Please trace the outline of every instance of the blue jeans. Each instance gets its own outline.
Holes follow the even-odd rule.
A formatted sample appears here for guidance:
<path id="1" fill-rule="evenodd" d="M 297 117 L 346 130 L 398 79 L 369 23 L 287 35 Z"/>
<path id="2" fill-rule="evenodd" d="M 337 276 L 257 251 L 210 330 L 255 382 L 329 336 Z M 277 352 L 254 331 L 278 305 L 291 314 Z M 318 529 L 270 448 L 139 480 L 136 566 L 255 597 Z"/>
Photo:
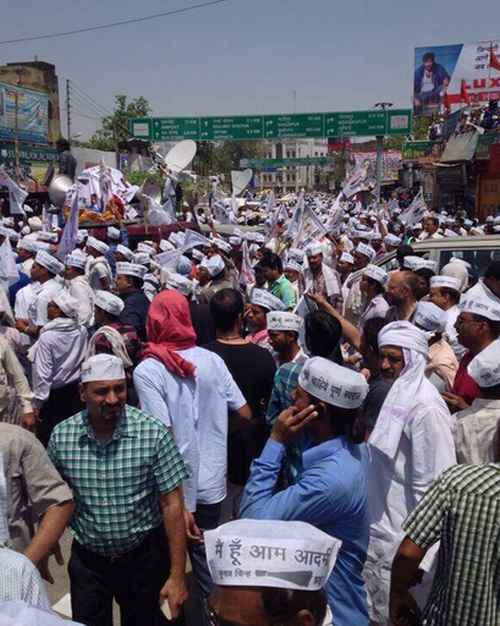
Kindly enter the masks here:
<path id="1" fill-rule="evenodd" d="M 189 544 L 189 551 L 194 577 L 201 592 L 204 597 L 208 597 L 214 586 L 213 582 L 211 578 L 206 559 L 206 553 L 204 544 L 193 544 Z M 195 521 L 197 525 L 202 531 L 215 529 L 219 525 L 222 503 L 215 504 L 197 504 L 197 509 L 194 515 Z"/>

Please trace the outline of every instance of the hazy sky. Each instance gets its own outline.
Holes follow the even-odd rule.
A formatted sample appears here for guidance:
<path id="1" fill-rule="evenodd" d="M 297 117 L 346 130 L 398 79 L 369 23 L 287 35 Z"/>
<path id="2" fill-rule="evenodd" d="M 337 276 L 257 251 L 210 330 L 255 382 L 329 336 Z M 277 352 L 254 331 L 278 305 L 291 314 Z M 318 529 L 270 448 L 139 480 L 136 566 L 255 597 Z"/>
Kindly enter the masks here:
<path id="1" fill-rule="evenodd" d="M 92 33 L 35 42 L 0 46 L 0 63 L 38 59 L 55 63 L 61 86 L 68 77 L 105 108 L 112 108 L 114 94 L 124 93 L 132 97 L 143 95 L 150 101 L 155 114 L 167 116 L 293 112 L 293 90 L 297 93 L 297 112 L 347 110 L 369 108 L 377 101 L 387 100 L 409 107 L 414 47 L 419 45 L 457 43 L 500 37 L 500 2 L 496 0 L 422 0 L 411 2 L 407 0 L 229 0 L 226 4 L 201 9 L 182 15 Z M 188 6 L 198 0 L 119 0 L 44 0 L 1 0 L 0 40 L 90 26 Z M 82 116 L 98 116 L 95 108 L 78 99 L 74 103 L 73 132 L 92 133 L 99 121 Z"/>

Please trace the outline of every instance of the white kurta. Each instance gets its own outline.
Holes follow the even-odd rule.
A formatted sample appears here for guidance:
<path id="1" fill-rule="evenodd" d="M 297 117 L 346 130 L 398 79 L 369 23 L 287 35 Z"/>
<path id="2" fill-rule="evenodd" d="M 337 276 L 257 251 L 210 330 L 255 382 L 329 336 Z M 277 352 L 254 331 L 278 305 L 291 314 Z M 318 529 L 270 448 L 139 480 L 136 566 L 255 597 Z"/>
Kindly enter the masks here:
<path id="1" fill-rule="evenodd" d="M 78 276 L 68 282 L 67 287 L 70 295 L 76 299 L 79 303 L 78 316 L 78 322 L 86 327 L 89 327 L 93 325 L 94 317 L 94 305 L 95 295 L 87 280 L 84 276 Z"/>
<path id="2" fill-rule="evenodd" d="M 459 463 L 476 464 L 487 464 L 495 461 L 495 447 L 497 430 L 500 426 L 500 399 L 490 399 L 476 398 L 470 406 L 456 414 L 456 426 L 454 434 L 457 451 L 457 458 Z"/>
<path id="3" fill-rule="evenodd" d="M 60 281 L 53 277 L 41 285 L 41 288 L 32 300 L 29 306 L 28 315 L 29 322 L 35 326 L 42 327 L 49 321 L 47 315 L 47 305 L 58 292 L 62 290 L 63 286 Z"/>
<path id="4" fill-rule="evenodd" d="M 381 624 L 388 624 L 388 613 L 391 565 L 396 552 L 405 534 L 402 528 L 402 524 L 435 479 L 447 468 L 456 463 L 455 449 L 452 432 L 452 417 L 437 391 L 429 381 L 424 381 L 424 393 L 420 395 L 421 399 L 410 412 L 394 460 L 390 458 L 368 443 L 370 457 L 368 473 L 369 479 L 370 540 L 364 574 L 367 589 L 369 613 L 372 620 Z M 421 566 L 426 572 L 431 569 L 436 549 L 427 554 Z M 429 593 L 431 581 L 426 579 L 418 592 Z"/>

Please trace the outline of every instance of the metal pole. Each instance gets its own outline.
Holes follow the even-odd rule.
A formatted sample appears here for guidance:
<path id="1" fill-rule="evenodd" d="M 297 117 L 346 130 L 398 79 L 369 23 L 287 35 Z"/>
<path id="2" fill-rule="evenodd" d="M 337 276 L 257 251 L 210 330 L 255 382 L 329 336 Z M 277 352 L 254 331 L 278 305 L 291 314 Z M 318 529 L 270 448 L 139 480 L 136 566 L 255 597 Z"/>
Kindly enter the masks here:
<path id="1" fill-rule="evenodd" d="M 19 95 L 17 86 L 16 84 L 15 91 L 15 133 L 14 137 L 15 147 L 15 170 L 16 182 L 19 183 L 20 173 L 20 154 L 19 149 L 18 126 L 18 112 L 19 102 L 18 97 Z M 18 85 L 20 81 L 18 77 Z"/>
<path id="2" fill-rule="evenodd" d="M 384 161 L 383 163 L 384 151 L 384 136 L 377 136 L 376 139 L 376 193 L 377 203 L 380 203 L 381 193 L 381 186 L 383 175 Z"/>
<path id="3" fill-rule="evenodd" d="M 67 139 L 69 144 L 71 145 L 71 111 L 70 88 L 70 81 L 68 78 L 66 81 L 66 100 L 67 122 Z"/>

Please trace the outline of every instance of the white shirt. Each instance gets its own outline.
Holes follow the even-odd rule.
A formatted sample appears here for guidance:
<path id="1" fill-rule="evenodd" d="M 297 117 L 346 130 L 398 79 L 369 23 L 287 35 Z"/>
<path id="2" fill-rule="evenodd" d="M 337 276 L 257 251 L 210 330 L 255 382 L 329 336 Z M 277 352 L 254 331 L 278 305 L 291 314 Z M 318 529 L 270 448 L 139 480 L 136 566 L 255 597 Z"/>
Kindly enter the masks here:
<path id="1" fill-rule="evenodd" d="M 93 325 L 94 317 L 94 305 L 95 295 L 87 280 L 84 276 L 78 276 L 67 282 L 68 291 L 71 296 L 78 300 L 79 304 L 78 317 L 78 322 L 84 326 L 89 327 Z"/>
<path id="2" fill-rule="evenodd" d="M 57 389 L 77 380 L 80 373 L 80 368 L 86 354 L 88 334 L 86 328 L 74 324 L 72 328 L 47 330 L 40 333 L 39 339 L 33 348 L 34 356 L 32 372 L 33 382 L 34 403 L 39 407 L 47 400 L 51 389 Z"/>
<path id="3" fill-rule="evenodd" d="M 51 608 L 44 584 L 38 571 L 31 561 L 27 557 L 8 548 L 0 547 L 0 569 L 1 573 L 0 582 L 0 602 L 18 600 L 32 606 L 50 610 Z M 0 616 L 4 613 L 0 610 Z"/>
<path id="4" fill-rule="evenodd" d="M 368 305 L 362 314 L 360 318 L 360 327 L 363 327 L 368 320 L 376 317 L 385 318 L 389 305 L 382 294 L 377 294 L 368 304 Z"/>
<path id="5" fill-rule="evenodd" d="M 466 349 L 462 346 L 458 340 L 458 335 L 455 324 L 460 312 L 458 305 L 455 305 L 446 311 L 447 318 L 445 328 L 445 338 L 453 350 L 458 361 L 462 359 L 466 352 Z"/>
<path id="6" fill-rule="evenodd" d="M 53 298 L 63 287 L 60 281 L 53 277 L 41 285 L 41 289 L 34 297 L 29 305 L 28 316 L 29 321 L 35 326 L 42 327 L 49 321 L 47 315 L 47 305 Z"/>
<path id="7" fill-rule="evenodd" d="M 452 419 L 436 389 L 428 382 L 424 400 L 418 404 L 406 423 L 395 458 L 391 459 L 368 443 L 370 457 L 368 470 L 369 488 L 370 539 L 364 573 L 370 617 L 374 622 L 387 623 L 390 583 L 390 571 L 395 554 L 405 534 L 401 525 L 436 478 L 447 468 L 456 463 L 455 448 L 452 433 Z M 426 572 L 434 559 L 437 548 L 429 551 L 421 565 Z"/>
<path id="8" fill-rule="evenodd" d="M 140 402 L 141 409 L 164 422 L 170 428 L 190 474 L 184 485 L 184 493 L 187 509 L 192 512 L 196 510 L 196 503 L 214 504 L 222 501 L 226 495 L 228 410 L 237 410 L 245 405 L 246 401 L 222 359 L 214 353 L 196 346 L 177 352 L 196 366 L 195 378 L 182 379 L 170 373 L 159 360 L 148 358 L 141 362 L 134 371 L 134 383 Z"/>
<path id="9" fill-rule="evenodd" d="M 456 425 L 454 435 L 457 452 L 458 463 L 475 464 L 483 464 L 495 462 L 495 445 L 497 429 L 500 425 L 500 400 L 476 398 L 470 406 L 456 414 Z"/>

